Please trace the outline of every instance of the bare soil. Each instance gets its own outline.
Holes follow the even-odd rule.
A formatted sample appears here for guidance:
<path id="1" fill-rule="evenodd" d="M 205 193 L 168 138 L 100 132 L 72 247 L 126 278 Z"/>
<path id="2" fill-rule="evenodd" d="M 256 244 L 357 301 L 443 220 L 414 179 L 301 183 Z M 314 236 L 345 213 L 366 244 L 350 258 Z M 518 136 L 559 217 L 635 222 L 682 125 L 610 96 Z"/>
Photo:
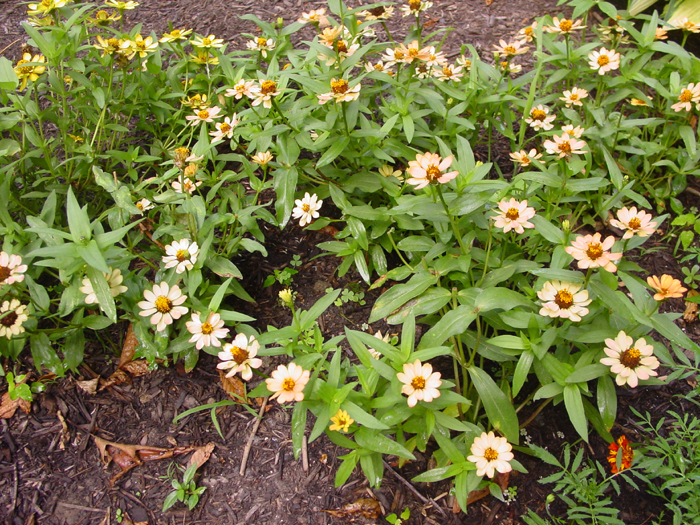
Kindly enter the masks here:
<path id="1" fill-rule="evenodd" d="M 417 454 L 417 460 L 401 468 L 387 458 L 395 473 L 387 472 L 380 489 L 370 489 L 358 469 L 343 487 L 334 488 L 333 479 L 344 452 L 324 436 L 308 446 L 308 472 L 293 455 L 290 437 L 291 409 L 274 403 L 267 410 L 254 440 L 246 474 L 237 473 L 255 418 L 238 406 L 221 407 L 215 414 L 224 438 L 219 435 L 208 410 L 193 414 L 173 424 L 173 418 L 187 409 L 228 398 L 220 386 L 214 358 L 204 354 L 197 368 L 188 374 L 179 366 L 161 369 L 90 396 L 75 386 L 80 377 L 69 376 L 49 385 L 46 393 L 36 397 L 29 415 L 19 411 L 11 420 L 0 420 L 0 520 L 7 524 L 104 525 L 133 522 L 156 524 L 295 524 L 387 523 L 383 518 L 337 517 L 325 511 L 337 510 L 359 498 L 374 498 L 380 502 L 383 515 L 411 508 L 410 524 L 520 524 L 529 508 L 545 517 L 545 502 L 551 488 L 537 482 L 553 470 L 524 454 L 516 455 L 530 473 L 512 476 L 510 484 L 517 487 L 517 499 L 508 506 L 489 497 L 474 504 L 465 513 L 453 514 L 448 483 L 412 484 L 412 491 L 403 483 L 428 468 L 429 455 Z M 236 308 L 257 319 L 257 328 L 287 325 L 290 315 L 277 304 L 278 286 L 263 288 L 264 279 L 299 254 L 303 261 L 293 285 L 304 308 L 322 296 L 327 288 L 361 284 L 360 278 L 352 273 L 339 280 L 335 274 L 339 261 L 331 257 L 314 258 L 317 244 L 330 239 L 321 233 L 305 232 L 292 223 L 282 232 L 264 226 L 269 259 L 253 254 L 235 261 L 245 276 L 241 284 L 257 300 L 255 304 L 241 302 Z M 138 10 L 127 14 L 131 22 L 143 23 L 142 34 L 167 31 L 169 20 L 176 27 L 191 27 L 202 35 L 214 34 L 230 42 L 229 50 L 244 48 L 244 33 L 255 33 L 255 25 L 237 17 L 251 12 L 267 22 L 282 16 L 288 23 L 302 12 L 322 7 L 325 2 L 294 0 L 202 1 L 144 0 Z M 507 38 L 539 15 L 560 13 L 556 0 L 497 0 L 488 5 L 482 0 L 436 0 L 429 14 L 435 28 L 454 27 L 446 42 L 448 54 L 456 53 L 464 42 L 474 44 L 486 57 L 499 38 Z M 169 447 L 215 443 L 215 449 L 196 481 L 208 489 L 193 512 L 179 504 L 163 514 L 160 507 L 171 489 L 170 475 L 182 476 L 175 464 L 186 465 L 187 456 L 145 463 L 111 485 L 117 466 L 104 467 L 92 435 L 120 443 Z M 626 424 L 630 406 L 662 415 L 668 408 L 687 409 L 675 396 L 691 389 L 685 382 L 657 389 L 637 389 L 621 399 L 616 435 L 625 432 L 632 441 L 641 441 Z M 533 419 L 527 430 L 533 442 L 559 454 L 564 443 L 577 440 L 562 406 L 549 407 Z M 0 0 L 0 50 L 14 62 L 25 39 L 19 23 L 25 16 L 26 6 L 14 0 Z M 319 321 L 326 338 L 342 333 L 346 325 L 356 330 L 367 320 L 371 305 L 382 290 L 366 293 L 367 306 L 332 307 Z M 658 501 L 627 488 L 613 500 L 626 524 L 643 524 L 657 518 L 664 506 Z M 103 347 L 93 344 L 86 352 L 83 377 L 96 373 L 105 379 L 115 370 L 119 356 L 105 355 Z M 650 271 L 682 277 L 677 261 L 666 247 L 636 261 Z M 601 439 L 593 439 L 588 450 L 589 456 L 604 462 L 608 447 Z M 388 26 L 399 39 L 408 27 L 398 16 Z M 113 340 L 123 342 L 127 325 L 120 325 L 112 334 Z M 700 332 L 697 323 L 683 326 L 696 341 Z M 672 300 L 666 307 L 679 313 L 683 308 L 682 300 Z M 523 409 L 523 422 L 533 412 L 534 406 Z M 698 205 L 697 196 L 687 195 L 688 205 Z M 564 510 L 555 504 L 550 510 L 556 514 Z M 386 325 L 376 324 L 371 328 L 386 330 Z M 262 372 L 269 373 L 277 363 Z"/>

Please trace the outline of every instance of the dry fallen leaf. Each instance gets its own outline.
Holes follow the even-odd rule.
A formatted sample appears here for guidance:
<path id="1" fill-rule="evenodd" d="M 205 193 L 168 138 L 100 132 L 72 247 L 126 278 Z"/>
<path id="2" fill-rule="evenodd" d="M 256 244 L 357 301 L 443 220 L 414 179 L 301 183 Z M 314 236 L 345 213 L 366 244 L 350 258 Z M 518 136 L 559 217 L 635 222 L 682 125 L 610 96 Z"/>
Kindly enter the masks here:
<path id="1" fill-rule="evenodd" d="M 59 446 L 60 450 L 65 450 L 65 449 L 70 437 L 69 434 L 69 430 L 66 422 L 60 410 L 58 410 L 56 414 L 62 426 L 59 442 Z"/>
<path id="2" fill-rule="evenodd" d="M 132 324 L 130 322 L 127 332 L 122 349 L 121 353 L 118 367 L 121 368 L 126 364 L 132 361 L 139 343 L 135 335 Z"/>
<path id="3" fill-rule="evenodd" d="M 143 359 L 133 360 L 134 355 L 139 343 L 136 337 L 131 323 L 128 328 L 120 357 L 118 368 L 110 376 L 107 380 L 102 381 L 102 385 L 99 390 L 101 391 L 114 385 L 118 385 L 124 383 L 130 383 L 132 378 L 142 376 L 150 372 L 147 360 Z"/>
<path id="4" fill-rule="evenodd" d="M 235 401 L 240 402 L 243 400 L 247 401 L 244 384 L 238 377 L 234 376 L 227 378 L 225 372 L 219 369 L 219 376 L 223 390 Z"/>
<path id="5" fill-rule="evenodd" d="M 97 390 L 97 386 L 99 382 L 99 377 L 90 380 L 76 381 L 77 387 L 81 389 L 85 394 L 90 395 L 95 395 Z"/>
<path id="6" fill-rule="evenodd" d="M 135 361 L 131 361 L 121 366 L 121 369 L 130 373 L 134 377 L 138 377 L 146 374 L 149 372 L 148 363 L 146 359 L 140 359 Z"/>
<path id="7" fill-rule="evenodd" d="M 332 516 L 341 518 L 348 517 L 361 517 L 369 519 L 378 519 L 381 515 L 381 510 L 378 501 L 370 498 L 361 498 L 352 503 L 346 504 L 338 510 L 325 510 L 323 511 L 332 515 Z"/>
<path id="8" fill-rule="evenodd" d="M 683 317 L 686 322 L 691 323 L 697 320 L 698 315 L 697 313 L 699 304 L 693 302 L 685 301 L 685 310 L 683 314 Z M 699 294 L 696 290 L 690 290 L 687 295 L 687 298 L 693 297 Z"/>
<path id="9" fill-rule="evenodd" d="M 28 415 L 31 411 L 31 403 L 30 403 L 23 399 L 19 398 L 12 400 L 7 392 L 2 395 L 2 399 L 0 401 L 0 418 L 5 419 L 11 418 L 15 413 L 17 408 L 21 408 Z"/>
<path id="10" fill-rule="evenodd" d="M 196 463 L 198 469 L 202 467 L 209 459 L 215 447 L 215 443 L 210 443 L 202 447 L 199 447 L 192 455 L 189 460 L 187 467 L 191 467 L 192 465 Z"/>
<path id="11" fill-rule="evenodd" d="M 132 468 L 145 462 L 171 458 L 175 456 L 198 450 L 207 447 L 189 446 L 176 447 L 171 449 L 141 445 L 127 445 L 108 441 L 93 435 L 96 445 L 100 452 L 102 461 L 105 465 L 109 465 L 112 461 L 120 467 L 120 472 L 113 476 L 109 483 L 112 485 Z"/>

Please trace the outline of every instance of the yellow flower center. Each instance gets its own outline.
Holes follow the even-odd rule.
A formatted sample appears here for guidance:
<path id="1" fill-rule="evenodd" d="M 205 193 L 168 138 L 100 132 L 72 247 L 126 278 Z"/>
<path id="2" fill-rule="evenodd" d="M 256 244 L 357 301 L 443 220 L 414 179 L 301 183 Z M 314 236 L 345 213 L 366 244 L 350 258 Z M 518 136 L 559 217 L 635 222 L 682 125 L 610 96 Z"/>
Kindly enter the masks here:
<path id="1" fill-rule="evenodd" d="M 692 98 L 692 93 L 689 89 L 684 89 L 681 93 L 679 97 L 679 101 L 686 103 L 686 102 L 690 102 Z"/>
<path id="2" fill-rule="evenodd" d="M 408 52 L 410 57 L 415 57 L 418 55 L 419 51 L 417 48 L 409 48 Z"/>
<path id="3" fill-rule="evenodd" d="M 410 9 L 410 10 L 415 11 L 419 10 L 421 6 L 421 0 L 409 0 L 408 4 Z"/>
<path id="4" fill-rule="evenodd" d="M 212 40 L 207 37 L 206 37 L 202 39 L 202 44 L 203 46 L 207 46 L 211 45 L 212 41 Z"/>
<path id="5" fill-rule="evenodd" d="M 265 95 L 276 92 L 276 85 L 275 81 L 267 80 L 262 83 L 261 88 L 261 93 Z"/>
<path id="6" fill-rule="evenodd" d="M 506 53 L 511 54 L 515 54 L 516 52 L 516 50 L 514 46 L 510 45 L 503 47 L 503 52 Z"/>
<path id="7" fill-rule="evenodd" d="M 433 181 L 437 179 L 441 176 L 441 170 L 436 165 L 432 164 L 431 163 L 426 170 L 426 176 L 428 180 Z"/>
<path id="8" fill-rule="evenodd" d="M 586 251 L 586 254 L 590 260 L 595 260 L 599 258 L 603 255 L 603 249 L 601 243 L 590 243 Z"/>
<path id="9" fill-rule="evenodd" d="M 220 124 L 219 129 L 223 134 L 225 134 L 229 133 L 232 129 L 232 128 L 229 124 L 224 122 L 225 123 Z"/>
<path id="10" fill-rule="evenodd" d="M 533 34 L 533 28 L 530 26 L 524 29 L 524 34 L 527 36 L 532 36 Z"/>
<path id="11" fill-rule="evenodd" d="M 139 210 L 143 211 L 144 207 L 142 203 L 141 202 L 137 202 L 135 205 Z"/>
<path id="12" fill-rule="evenodd" d="M 8 328 L 14 326 L 18 318 L 17 312 L 13 311 L 11 312 L 10 312 L 5 315 L 0 320 L 0 324 Z"/>
<path id="13" fill-rule="evenodd" d="M 416 390 L 420 390 L 424 389 L 426 385 L 426 381 L 424 377 L 420 376 L 417 376 L 413 378 L 411 382 L 411 386 Z"/>
<path id="14" fill-rule="evenodd" d="M 545 111 L 536 108 L 531 111 L 531 118 L 534 120 L 540 121 L 544 121 L 546 119 L 546 115 L 547 115 Z"/>
<path id="15" fill-rule="evenodd" d="M 214 331 L 214 327 L 208 322 L 204 322 L 201 326 L 201 333 L 205 335 L 209 335 L 213 333 Z"/>
<path id="16" fill-rule="evenodd" d="M 442 68 L 442 72 L 444 76 L 448 77 L 452 76 L 453 73 L 450 67 L 446 66 Z"/>
<path id="17" fill-rule="evenodd" d="M 333 80 L 331 83 L 331 89 L 334 94 L 343 94 L 347 92 L 349 88 L 347 81 L 341 79 L 339 80 Z"/>
<path id="18" fill-rule="evenodd" d="M 0 283 L 1 283 L 8 279 L 11 275 L 12 271 L 9 267 L 1 266 L 0 267 Z"/>
<path id="19" fill-rule="evenodd" d="M 633 347 L 625 351 L 620 355 L 619 359 L 621 364 L 627 368 L 634 369 L 639 366 L 641 359 L 641 354 L 639 350 Z"/>
<path id="20" fill-rule="evenodd" d="M 263 38 L 257 38 L 257 43 L 258 47 L 266 47 L 267 45 L 267 39 Z"/>
<path id="21" fill-rule="evenodd" d="M 374 65 L 374 69 L 377 71 L 383 71 L 384 69 L 384 68 L 383 64 L 379 63 L 378 63 Z"/>
<path id="22" fill-rule="evenodd" d="M 310 210 L 310 205 L 306 203 L 305 203 L 303 205 L 302 203 L 301 209 L 304 211 L 302 212 L 308 213 Z"/>
<path id="23" fill-rule="evenodd" d="M 571 30 L 573 26 L 573 22 L 570 20 L 564 19 L 560 21 L 559 28 L 562 32 L 567 32 Z"/>
<path id="24" fill-rule="evenodd" d="M 180 263 L 189 259 L 189 253 L 187 250 L 181 249 L 176 252 L 176 258 Z"/>
<path id="25" fill-rule="evenodd" d="M 394 53 L 394 58 L 397 60 L 401 60 L 404 58 L 404 54 L 403 52 L 399 50 L 395 50 Z"/>
<path id="26" fill-rule="evenodd" d="M 563 153 L 570 154 L 572 150 L 570 142 L 568 140 L 564 140 L 558 145 L 559 151 Z"/>
<path id="27" fill-rule="evenodd" d="M 31 66 L 22 66 L 22 65 L 31 61 L 23 59 L 22 59 L 20 60 L 19 60 L 15 69 L 18 73 L 18 75 L 27 76 L 31 74 L 34 68 Z"/>
<path id="28" fill-rule="evenodd" d="M 204 120 L 208 119 L 210 116 L 210 114 L 208 110 L 207 109 L 203 109 L 198 112 L 197 115 L 199 119 Z"/>
<path id="29" fill-rule="evenodd" d="M 489 447 L 484 452 L 484 458 L 488 461 L 494 461 L 498 459 L 498 452 L 495 450 Z"/>
<path id="30" fill-rule="evenodd" d="M 567 290 L 559 290 L 554 298 L 554 302 L 562 309 L 567 309 L 571 307 L 574 303 L 573 299 L 573 295 Z"/>
<path id="31" fill-rule="evenodd" d="M 519 213 L 517 209 L 515 208 L 509 208 L 505 215 L 506 218 L 512 221 L 517 220 L 519 217 Z"/>
<path id="32" fill-rule="evenodd" d="M 579 98 L 578 94 L 574 93 L 571 93 L 569 97 L 570 102 L 571 101 L 575 101 L 579 100 Z"/>
<path id="33" fill-rule="evenodd" d="M 172 309 L 172 301 L 165 296 L 158 296 L 156 299 L 154 304 L 157 311 L 161 313 L 169 313 Z"/>
<path id="34" fill-rule="evenodd" d="M 236 346 L 232 346 L 231 352 L 234 361 L 239 365 L 245 362 L 249 357 L 249 352 L 245 349 Z"/>
<path id="35" fill-rule="evenodd" d="M 289 378 L 285 378 L 282 383 L 282 390 L 291 392 L 294 391 L 294 390 L 296 383 L 293 379 Z"/>
<path id="36" fill-rule="evenodd" d="M 176 157 L 180 158 L 185 159 L 189 156 L 190 152 L 189 148 L 183 147 L 179 147 L 174 150 Z"/>
<path id="37" fill-rule="evenodd" d="M 336 42 L 337 50 L 340 53 L 347 53 L 348 49 L 347 47 L 347 43 L 343 40 L 339 40 Z"/>
<path id="38" fill-rule="evenodd" d="M 602 67 L 609 64 L 610 60 L 610 58 L 606 55 L 602 54 L 604 55 L 600 55 L 597 60 L 598 65 Z"/>
<path id="39" fill-rule="evenodd" d="M 628 227 L 633 230 L 638 230 L 641 226 L 641 220 L 637 217 L 635 217 L 629 220 Z"/>

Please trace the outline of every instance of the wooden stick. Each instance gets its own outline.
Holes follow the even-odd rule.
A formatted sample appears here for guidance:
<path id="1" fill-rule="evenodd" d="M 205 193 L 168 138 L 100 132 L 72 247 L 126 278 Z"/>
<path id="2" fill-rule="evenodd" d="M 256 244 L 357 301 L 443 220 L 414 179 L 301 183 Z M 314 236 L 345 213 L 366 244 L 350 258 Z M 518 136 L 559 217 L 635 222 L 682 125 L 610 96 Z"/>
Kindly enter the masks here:
<path id="1" fill-rule="evenodd" d="M 444 511 L 434 500 L 427 498 L 420 493 L 413 485 L 394 470 L 387 462 L 383 460 L 384 467 L 390 472 L 404 485 L 425 504 L 430 504 L 439 511 L 442 516 L 446 516 Z"/>
<path id="2" fill-rule="evenodd" d="M 307 439 L 306 435 L 304 434 L 302 438 L 302 467 L 304 472 L 308 474 L 309 467 L 308 462 Z"/>
<path id="3" fill-rule="evenodd" d="M 248 458 L 252 447 L 253 441 L 262 420 L 263 415 L 268 401 L 268 397 L 265 397 L 259 412 L 258 417 L 255 423 L 244 450 L 241 466 L 239 471 L 239 475 L 243 476 L 245 472 L 246 467 Z"/>

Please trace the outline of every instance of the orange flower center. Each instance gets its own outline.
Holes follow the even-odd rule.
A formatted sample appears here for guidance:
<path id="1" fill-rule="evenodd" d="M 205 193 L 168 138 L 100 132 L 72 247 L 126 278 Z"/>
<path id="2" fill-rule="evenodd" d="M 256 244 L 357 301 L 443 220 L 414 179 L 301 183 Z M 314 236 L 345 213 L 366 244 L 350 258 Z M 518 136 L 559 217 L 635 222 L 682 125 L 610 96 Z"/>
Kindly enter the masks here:
<path id="1" fill-rule="evenodd" d="M 214 329 L 212 325 L 208 322 L 204 322 L 201 326 L 201 333 L 205 335 L 209 335 L 213 333 Z"/>
<path id="2" fill-rule="evenodd" d="M 484 452 L 484 458 L 488 461 L 494 461 L 498 459 L 498 452 L 492 448 L 488 447 Z"/>
<path id="3" fill-rule="evenodd" d="M 509 208 L 509 210 L 505 213 L 505 217 L 510 220 L 513 221 L 518 219 L 519 217 L 519 213 L 517 209 L 515 208 Z"/>
<path id="4" fill-rule="evenodd" d="M 578 94 L 574 93 L 571 93 L 569 97 L 570 102 L 571 101 L 575 101 L 579 100 L 579 98 Z"/>
<path id="5" fill-rule="evenodd" d="M 226 134 L 231 131 L 232 127 L 228 124 L 226 123 L 222 123 L 219 128 L 220 131 L 224 134 Z"/>
<path id="6" fill-rule="evenodd" d="M 404 54 L 403 52 L 399 50 L 395 50 L 394 53 L 394 58 L 397 60 L 401 60 L 404 58 Z"/>
<path id="7" fill-rule="evenodd" d="M 619 359 L 621 364 L 626 367 L 634 370 L 640 364 L 641 358 L 640 359 L 641 354 L 639 350 L 633 347 L 625 351 L 620 355 Z"/>
<path id="8" fill-rule="evenodd" d="M 533 109 L 531 112 L 531 117 L 533 120 L 540 121 L 544 121 L 546 118 L 546 112 L 543 110 L 537 109 Z"/>
<path id="9" fill-rule="evenodd" d="M 410 57 L 415 57 L 418 55 L 419 51 L 417 48 L 409 48 L 408 52 Z"/>
<path id="10" fill-rule="evenodd" d="M 560 21 L 559 27 L 561 31 L 566 32 L 567 32 L 571 30 L 573 26 L 573 22 L 570 20 L 564 19 Z"/>
<path id="11" fill-rule="evenodd" d="M 0 319 L 0 324 L 8 328 L 14 326 L 18 318 L 17 312 L 13 311 L 8 313 L 5 316 Z"/>
<path id="12" fill-rule="evenodd" d="M 686 102 L 690 102 L 692 98 L 692 93 L 689 89 L 684 89 L 681 93 L 679 97 L 679 101 L 686 103 Z"/>
<path id="13" fill-rule="evenodd" d="M 267 39 L 263 38 L 257 38 L 257 43 L 258 47 L 266 47 L 267 45 Z"/>
<path id="14" fill-rule="evenodd" d="M 208 119 L 210 116 L 210 114 L 208 110 L 207 109 L 203 109 L 198 112 L 197 115 L 199 119 L 204 120 Z"/>
<path id="15" fill-rule="evenodd" d="M 415 11 L 421 8 L 421 0 L 409 0 L 408 4 L 410 9 L 411 10 Z"/>
<path id="16" fill-rule="evenodd" d="M 599 258 L 603 255 L 603 249 L 601 243 L 590 243 L 586 251 L 586 254 L 590 260 L 595 260 Z"/>
<path id="17" fill-rule="evenodd" d="M 169 313 L 172 309 L 172 301 L 165 296 L 158 296 L 156 299 L 154 304 L 157 311 L 161 313 Z"/>
<path id="18" fill-rule="evenodd" d="M 347 53 L 348 49 L 347 47 L 347 43 L 343 40 L 339 40 L 336 42 L 337 50 L 340 53 Z"/>
<path id="19" fill-rule="evenodd" d="M 0 283 L 1 283 L 8 279 L 12 273 L 12 271 L 9 267 L 1 266 L 0 267 Z"/>
<path id="20" fill-rule="evenodd" d="M 602 67 L 610 63 L 610 58 L 606 55 L 600 55 L 597 60 L 598 65 Z"/>
<path id="21" fill-rule="evenodd" d="M 558 146 L 560 152 L 568 154 L 571 153 L 572 150 L 570 142 L 567 140 L 563 140 Z"/>
<path id="22" fill-rule="evenodd" d="M 444 76 L 448 77 L 452 76 L 453 73 L 450 67 L 446 66 L 442 68 L 442 72 Z"/>
<path id="23" fill-rule="evenodd" d="M 294 390 L 296 383 L 293 379 L 289 378 L 285 378 L 282 383 L 282 390 L 291 392 L 294 391 Z"/>
<path id="24" fill-rule="evenodd" d="M 562 309 L 566 309 L 570 308 L 573 304 L 573 295 L 567 290 L 559 290 L 554 298 L 554 302 Z"/>
<path id="25" fill-rule="evenodd" d="M 426 381 L 424 377 L 420 376 L 417 376 L 413 378 L 411 382 L 411 386 L 416 390 L 420 390 L 424 389 L 426 385 Z"/>
<path id="26" fill-rule="evenodd" d="M 249 357 L 249 352 L 245 349 L 235 346 L 231 347 L 231 353 L 235 362 L 239 365 L 245 362 Z M 293 384 L 292 387 L 293 389 Z"/>
<path id="27" fill-rule="evenodd" d="M 188 260 L 189 258 L 189 253 L 187 250 L 181 249 L 176 252 L 176 258 L 178 262 L 182 262 Z"/>
<path id="28" fill-rule="evenodd" d="M 333 80 L 331 83 L 331 89 L 333 93 L 338 95 L 343 94 L 347 92 L 349 88 L 347 81 L 342 79 L 338 80 Z"/>
<path id="29" fill-rule="evenodd" d="M 304 211 L 302 212 L 308 213 L 310 210 L 310 205 L 307 203 L 303 203 L 305 204 L 302 204 L 301 209 Z"/>
<path id="30" fill-rule="evenodd" d="M 503 52 L 509 54 L 515 54 L 516 52 L 516 50 L 514 46 L 510 45 L 503 47 Z"/>
<path id="31" fill-rule="evenodd" d="M 374 69 L 377 71 L 383 71 L 384 69 L 383 64 L 379 63 L 374 65 Z"/>
<path id="32" fill-rule="evenodd" d="M 524 29 L 524 34 L 527 36 L 532 36 L 533 34 L 533 28 L 530 26 Z"/>
<path id="33" fill-rule="evenodd" d="M 144 207 L 142 203 L 141 202 L 137 202 L 135 205 L 138 209 L 143 211 Z"/>
<path id="34" fill-rule="evenodd" d="M 628 227 L 633 230 L 638 230 L 641 226 L 641 220 L 637 217 L 635 217 L 629 220 Z"/>
<path id="35" fill-rule="evenodd" d="M 262 83 L 261 88 L 261 93 L 265 95 L 273 93 L 276 91 L 276 85 L 275 81 L 267 80 Z"/>
<path id="36" fill-rule="evenodd" d="M 436 165 L 432 164 L 431 163 L 426 170 L 426 177 L 427 177 L 429 181 L 433 181 L 437 179 L 441 176 L 441 171 Z"/>

